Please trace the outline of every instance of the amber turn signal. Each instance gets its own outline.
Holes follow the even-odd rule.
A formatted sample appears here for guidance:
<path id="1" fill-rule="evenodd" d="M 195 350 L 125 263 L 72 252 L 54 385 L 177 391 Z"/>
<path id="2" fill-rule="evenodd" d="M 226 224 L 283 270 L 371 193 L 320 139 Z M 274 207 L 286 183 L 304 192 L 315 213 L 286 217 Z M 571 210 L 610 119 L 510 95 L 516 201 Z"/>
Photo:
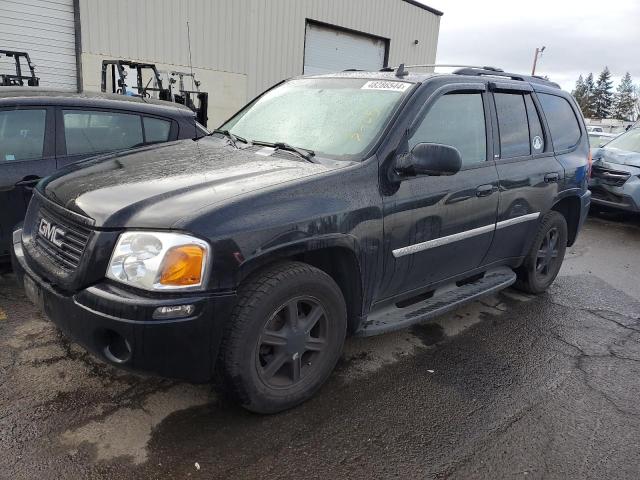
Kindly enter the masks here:
<path id="1" fill-rule="evenodd" d="M 199 285 L 202 280 L 202 273 L 204 264 L 205 252 L 201 246 L 195 245 L 185 245 L 173 247 L 169 250 L 165 256 L 160 269 L 160 284 L 171 286 L 190 286 Z"/>

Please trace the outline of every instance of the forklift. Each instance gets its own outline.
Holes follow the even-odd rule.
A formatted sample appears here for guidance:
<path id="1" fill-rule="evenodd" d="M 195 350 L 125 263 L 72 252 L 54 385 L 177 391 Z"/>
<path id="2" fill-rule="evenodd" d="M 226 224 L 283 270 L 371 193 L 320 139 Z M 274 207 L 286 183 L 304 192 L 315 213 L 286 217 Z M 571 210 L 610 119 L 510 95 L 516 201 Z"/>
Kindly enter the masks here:
<path id="1" fill-rule="evenodd" d="M 196 118 L 199 123 L 206 127 L 208 118 L 207 116 L 208 104 L 208 92 L 200 92 L 200 81 L 196 80 L 194 73 L 190 73 L 178 71 L 171 71 L 169 74 L 169 84 L 171 88 L 178 82 L 178 93 L 173 95 L 173 100 L 177 103 L 183 104 L 196 113 Z M 187 90 L 184 81 L 184 77 L 191 77 L 195 90 Z M 194 99 L 198 102 L 196 106 Z"/>
<path id="2" fill-rule="evenodd" d="M 199 123 L 206 127 L 207 123 L 208 93 L 199 91 L 200 82 L 196 80 L 193 73 L 174 71 L 168 72 L 168 88 L 164 88 L 164 83 L 161 75 L 154 64 L 123 60 L 103 60 L 101 75 L 101 91 L 124 95 L 139 96 L 145 98 L 150 97 L 152 92 L 157 92 L 157 99 L 178 103 L 186 106 L 196 113 L 196 118 Z M 191 77 L 196 90 L 186 90 L 184 77 Z M 136 75 L 135 84 L 131 85 L 127 83 L 128 72 L 134 70 Z M 175 87 L 178 93 L 172 92 Z M 148 78 L 145 85 L 144 78 Z"/>
<path id="3" fill-rule="evenodd" d="M 16 51 L 0 49 L 0 57 L 7 56 L 5 57 L 13 58 L 15 63 L 15 74 L 4 74 L 0 73 L 0 86 L 25 86 L 25 80 L 27 85 L 28 86 L 39 86 L 39 77 L 36 77 L 35 72 L 35 66 L 31 61 L 28 53 Z M 31 75 L 23 75 L 21 59 L 25 60 Z"/>

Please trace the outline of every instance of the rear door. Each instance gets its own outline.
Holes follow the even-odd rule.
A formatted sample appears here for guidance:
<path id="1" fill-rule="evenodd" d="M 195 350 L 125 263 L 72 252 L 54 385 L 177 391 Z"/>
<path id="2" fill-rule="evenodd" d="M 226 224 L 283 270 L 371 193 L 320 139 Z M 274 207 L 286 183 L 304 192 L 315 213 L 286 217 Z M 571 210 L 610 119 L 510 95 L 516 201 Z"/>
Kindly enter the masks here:
<path id="1" fill-rule="evenodd" d="M 486 262 L 490 262 L 502 259 L 520 257 L 526 253 L 537 229 L 539 218 L 551 209 L 564 176 L 564 170 L 554 156 L 553 147 L 538 100 L 529 84 L 518 82 L 518 84 L 491 83 L 492 117 L 495 133 L 495 159 L 499 177 L 500 199 L 496 229 L 494 240 Z"/>
<path id="2" fill-rule="evenodd" d="M 57 168 L 97 155 L 144 145 L 144 139 L 142 117 L 138 113 L 120 112 L 98 109 L 59 107 L 57 111 L 58 124 L 57 135 Z"/>
<path id="3" fill-rule="evenodd" d="M 8 256 L 13 227 L 23 220 L 34 187 L 39 179 L 53 173 L 56 169 L 54 125 L 54 108 L 41 106 L 0 108 L 0 256 Z"/>

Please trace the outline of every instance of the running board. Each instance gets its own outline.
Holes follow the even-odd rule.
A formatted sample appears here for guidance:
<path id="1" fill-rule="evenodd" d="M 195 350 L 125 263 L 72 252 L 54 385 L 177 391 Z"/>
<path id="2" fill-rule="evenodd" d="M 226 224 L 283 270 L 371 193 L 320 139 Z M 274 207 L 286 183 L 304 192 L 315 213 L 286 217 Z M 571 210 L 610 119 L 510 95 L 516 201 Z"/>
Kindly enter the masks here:
<path id="1" fill-rule="evenodd" d="M 502 267 L 488 271 L 481 279 L 458 287 L 455 283 L 444 286 L 436 290 L 432 297 L 404 307 L 399 307 L 394 304 L 384 307 L 369 314 L 355 334 L 359 336 L 371 336 L 401 329 L 428 320 L 476 300 L 481 297 L 491 294 L 508 287 L 516 281 L 516 274 L 510 268 Z"/>

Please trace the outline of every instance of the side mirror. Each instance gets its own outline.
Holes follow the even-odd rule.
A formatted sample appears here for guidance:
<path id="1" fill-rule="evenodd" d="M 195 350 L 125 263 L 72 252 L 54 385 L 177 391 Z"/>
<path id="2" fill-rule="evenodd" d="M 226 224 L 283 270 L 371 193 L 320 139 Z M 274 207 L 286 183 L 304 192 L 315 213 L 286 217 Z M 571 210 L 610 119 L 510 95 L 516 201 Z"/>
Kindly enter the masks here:
<path id="1" fill-rule="evenodd" d="M 461 169 L 462 163 L 462 159 L 459 151 L 454 147 L 446 145 L 431 143 L 418 143 L 413 148 L 410 153 L 401 157 L 397 160 L 395 169 L 398 174 L 405 176 L 416 176 L 420 175 L 439 176 L 450 176 L 455 174 Z"/>

